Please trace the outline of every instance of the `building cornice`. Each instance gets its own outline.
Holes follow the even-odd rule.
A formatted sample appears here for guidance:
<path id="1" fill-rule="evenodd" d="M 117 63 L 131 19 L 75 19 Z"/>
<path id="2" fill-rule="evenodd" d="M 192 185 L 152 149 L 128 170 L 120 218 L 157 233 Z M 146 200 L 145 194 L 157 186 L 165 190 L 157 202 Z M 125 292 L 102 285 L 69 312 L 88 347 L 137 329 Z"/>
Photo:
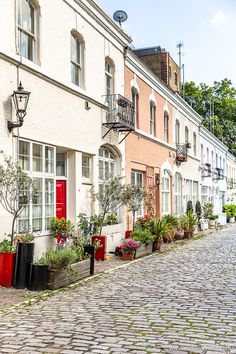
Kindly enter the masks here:
<path id="1" fill-rule="evenodd" d="M 107 106 L 92 98 L 75 90 L 71 88 L 65 84 L 58 81 L 54 79 L 27 65 L 22 63 L 20 60 L 17 60 L 1 52 L 0 53 L 0 59 L 2 59 L 32 74 L 53 85 L 58 87 L 63 90 L 68 92 L 78 97 L 95 105 L 105 110 L 107 110 Z"/>
<path id="2" fill-rule="evenodd" d="M 217 137 L 204 127 L 202 126 L 200 126 L 200 137 L 207 140 L 209 143 L 215 146 L 216 146 L 224 152 L 228 151 L 228 147 L 221 142 Z"/>

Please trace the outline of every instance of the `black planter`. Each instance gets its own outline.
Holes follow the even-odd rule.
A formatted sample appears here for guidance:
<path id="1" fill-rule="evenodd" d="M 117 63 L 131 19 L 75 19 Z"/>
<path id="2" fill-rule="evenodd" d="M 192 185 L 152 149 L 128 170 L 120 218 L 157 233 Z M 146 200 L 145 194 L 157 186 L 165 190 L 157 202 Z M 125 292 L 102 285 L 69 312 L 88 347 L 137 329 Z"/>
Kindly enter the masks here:
<path id="1" fill-rule="evenodd" d="M 48 266 L 46 265 L 39 265 L 31 263 L 30 270 L 29 280 L 28 289 L 32 291 L 40 291 L 45 290 L 47 289 L 48 275 Z"/>
<path id="2" fill-rule="evenodd" d="M 30 269 L 30 265 L 33 261 L 34 247 L 34 243 L 19 243 L 17 244 L 16 255 L 15 270 L 14 279 L 14 287 L 18 289 L 23 289 L 27 287 L 29 282 Z"/>
<path id="3" fill-rule="evenodd" d="M 93 245 L 88 245 L 84 247 L 84 254 L 90 255 L 90 275 L 94 275 L 94 260 L 95 250 Z"/>

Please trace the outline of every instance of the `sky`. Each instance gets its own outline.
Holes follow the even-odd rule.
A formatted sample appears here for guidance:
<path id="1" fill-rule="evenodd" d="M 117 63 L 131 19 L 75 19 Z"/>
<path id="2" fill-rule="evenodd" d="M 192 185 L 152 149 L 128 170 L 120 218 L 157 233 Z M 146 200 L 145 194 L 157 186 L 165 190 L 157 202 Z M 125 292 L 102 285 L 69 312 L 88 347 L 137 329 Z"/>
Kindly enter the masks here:
<path id="1" fill-rule="evenodd" d="M 124 31 L 128 33 L 133 39 L 132 45 L 136 48 L 150 47 L 159 45 L 170 53 L 173 59 L 178 63 L 178 50 L 176 46 L 178 42 L 183 42 L 183 55 L 181 59 L 184 66 L 185 81 L 193 81 L 198 84 L 202 82 L 211 85 L 215 82 L 227 78 L 232 81 L 234 86 L 236 86 L 236 0 L 166 0 L 162 1 L 158 0 L 96 0 L 97 4 L 111 17 L 116 10 L 124 10 L 128 15 L 128 19 L 122 26 Z"/>

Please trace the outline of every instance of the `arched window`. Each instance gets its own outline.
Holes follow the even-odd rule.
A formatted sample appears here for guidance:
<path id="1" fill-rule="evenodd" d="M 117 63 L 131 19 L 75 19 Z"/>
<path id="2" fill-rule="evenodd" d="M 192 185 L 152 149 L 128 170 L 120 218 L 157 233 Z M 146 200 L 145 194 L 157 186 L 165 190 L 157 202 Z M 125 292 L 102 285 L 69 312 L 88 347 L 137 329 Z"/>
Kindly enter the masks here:
<path id="1" fill-rule="evenodd" d="M 72 83 L 80 87 L 84 87 L 84 41 L 81 35 L 75 31 L 72 31 L 71 34 L 71 79 Z"/>
<path id="2" fill-rule="evenodd" d="M 165 111 L 164 114 L 164 141 L 169 142 L 169 115 L 167 111 Z"/>
<path id="3" fill-rule="evenodd" d="M 114 93 L 114 75 L 115 69 L 113 61 L 109 58 L 106 58 L 105 63 L 105 75 L 106 95 L 110 95 Z"/>
<path id="4" fill-rule="evenodd" d="M 170 176 L 169 172 L 165 169 L 162 176 L 162 213 L 163 215 L 168 214 L 171 212 L 170 192 Z"/>
<path id="5" fill-rule="evenodd" d="M 150 133 L 151 135 L 155 135 L 155 115 L 156 109 L 155 102 L 151 101 L 150 102 Z"/>
<path id="6" fill-rule="evenodd" d="M 18 14 L 17 18 L 18 40 L 18 44 L 19 54 L 24 57 L 36 63 L 39 59 L 39 26 L 39 9 L 34 1 L 28 0 L 18 0 Z"/>
<path id="7" fill-rule="evenodd" d="M 189 141 L 189 131 L 187 126 L 185 126 L 185 143 L 188 143 Z"/>
<path id="8" fill-rule="evenodd" d="M 136 127 L 139 128 L 139 123 L 138 119 L 139 113 L 139 106 L 138 104 L 139 100 L 139 96 L 138 92 L 136 88 L 132 87 L 131 91 L 132 95 L 133 111 L 133 121 Z"/>
<path id="9" fill-rule="evenodd" d="M 181 176 L 177 173 L 175 175 L 174 192 L 174 211 L 175 215 L 180 215 L 182 211 L 182 180 Z"/>
<path id="10" fill-rule="evenodd" d="M 197 153 L 197 143 L 196 138 L 196 134 L 194 131 L 193 136 L 193 151 L 195 157 Z"/>
<path id="11" fill-rule="evenodd" d="M 103 183 L 109 176 L 113 177 L 114 176 L 117 174 L 117 161 L 114 154 L 106 147 L 100 147 L 99 152 L 99 183 Z"/>
<path id="12" fill-rule="evenodd" d="M 216 168 L 218 168 L 218 154 L 216 154 Z"/>
<path id="13" fill-rule="evenodd" d="M 176 120 L 175 127 L 175 142 L 176 144 L 180 144 L 180 124 L 179 120 Z"/>
<path id="14" fill-rule="evenodd" d="M 212 150 L 211 155 L 211 163 L 213 169 L 214 163 L 214 153 Z"/>

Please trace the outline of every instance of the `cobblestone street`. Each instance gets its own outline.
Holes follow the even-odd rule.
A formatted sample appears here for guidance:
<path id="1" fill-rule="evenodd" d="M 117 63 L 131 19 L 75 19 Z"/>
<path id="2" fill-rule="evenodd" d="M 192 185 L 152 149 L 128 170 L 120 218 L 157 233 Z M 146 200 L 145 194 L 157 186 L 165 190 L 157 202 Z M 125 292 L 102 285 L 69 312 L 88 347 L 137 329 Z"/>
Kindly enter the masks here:
<path id="1" fill-rule="evenodd" d="M 231 228 L 189 243 L 166 254 L 158 254 L 138 261 L 91 280 L 76 289 L 63 292 L 25 308 L 19 309 L 0 318 L 0 353 L 62 353 L 66 354 L 81 353 L 167 353 L 173 354 L 196 353 L 236 353 L 236 280 L 235 276 L 236 254 L 236 225 Z"/>

